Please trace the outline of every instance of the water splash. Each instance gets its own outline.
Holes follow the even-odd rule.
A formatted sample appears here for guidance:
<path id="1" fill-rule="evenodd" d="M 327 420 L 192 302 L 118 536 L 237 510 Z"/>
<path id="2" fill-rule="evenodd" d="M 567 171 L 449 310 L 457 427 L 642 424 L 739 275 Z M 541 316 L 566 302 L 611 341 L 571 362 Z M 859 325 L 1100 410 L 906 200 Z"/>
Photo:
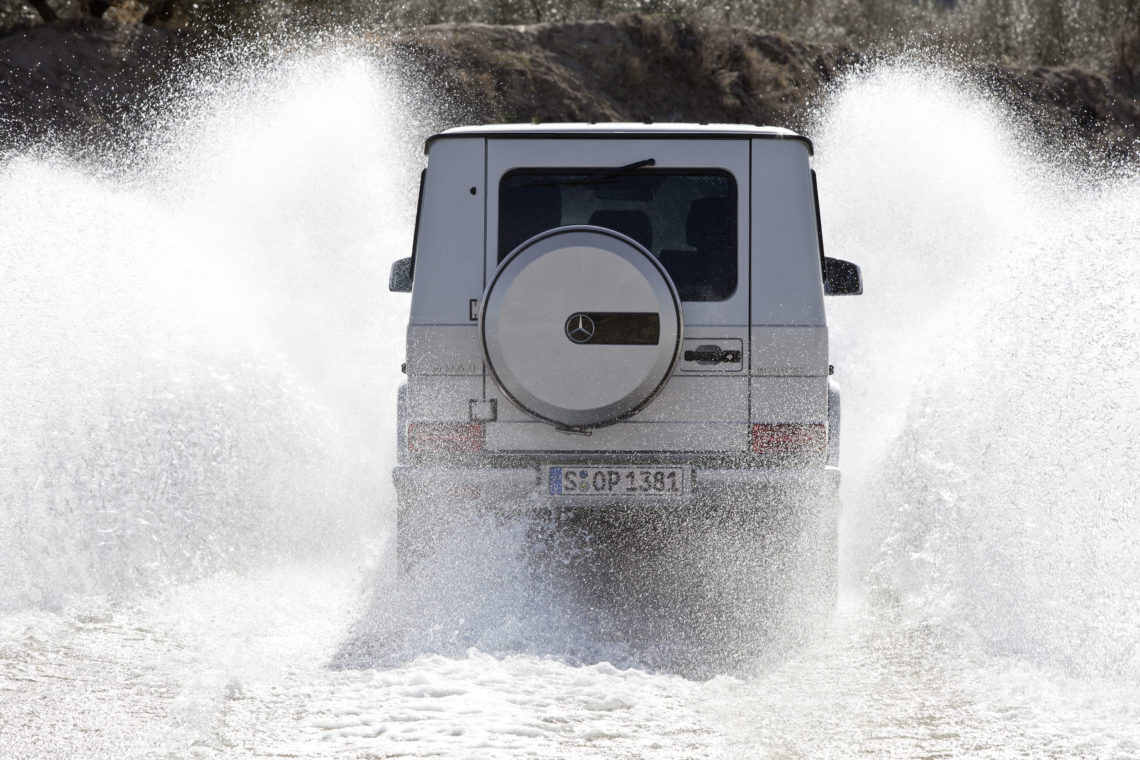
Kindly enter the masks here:
<path id="1" fill-rule="evenodd" d="M 1130 242 L 1140 238 L 1140 176 L 1134 170 L 1098 177 L 1054 165 L 1035 151 L 1026 131 L 992 102 L 941 72 L 903 65 L 883 68 L 851 82 L 835 98 L 820 123 L 819 153 L 825 233 L 831 254 L 863 264 L 868 294 L 858 303 L 834 303 L 831 311 L 837 360 L 845 386 L 846 562 L 850 587 L 860 588 L 910 620 L 938 621 L 974 637 L 989 651 L 1082 672 L 1140 678 L 1140 575 L 1134 560 L 1140 545 L 1140 488 L 1133 465 L 1140 450 L 1140 389 L 1134 377 L 1140 263 Z"/>
<path id="2" fill-rule="evenodd" d="M 0 573 L 5 578 L 0 607 L 57 606 L 76 593 L 120 595 L 213 571 L 299 553 L 359 555 L 363 535 L 374 535 L 380 512 L 388 447 L 378 443 L 390 427 L 395 374 L 385 370 L 399 353 L 398 314 L 380 307 L 389 262 L 407 249 L 414 172 L 403 170 L 416 135 L 399 89 L 375 62 L 359 56 L 333 54 L 283 60 L 225 77 L 203 73 L 198 86 L 187 87 L 110 165 L 97 170 L 45 154 L 14 157 L 0 167 L 0 338 L 6 357 L 0 369 L 0 416 L 5 422 L 0 458 Z"/>

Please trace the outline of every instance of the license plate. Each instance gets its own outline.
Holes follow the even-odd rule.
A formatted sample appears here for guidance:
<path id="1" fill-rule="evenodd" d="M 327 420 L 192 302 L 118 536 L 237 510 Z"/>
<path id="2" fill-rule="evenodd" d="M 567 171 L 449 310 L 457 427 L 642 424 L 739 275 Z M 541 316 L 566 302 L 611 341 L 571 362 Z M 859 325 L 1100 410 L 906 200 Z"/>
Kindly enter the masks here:
<path id="1" fill-rule="evenodd" d="M 685 468 L 671 467 L 603 467 L 566 465 L 549 467 L 549 494 L 557 496 L 683 496 L 686 489 Z"/>

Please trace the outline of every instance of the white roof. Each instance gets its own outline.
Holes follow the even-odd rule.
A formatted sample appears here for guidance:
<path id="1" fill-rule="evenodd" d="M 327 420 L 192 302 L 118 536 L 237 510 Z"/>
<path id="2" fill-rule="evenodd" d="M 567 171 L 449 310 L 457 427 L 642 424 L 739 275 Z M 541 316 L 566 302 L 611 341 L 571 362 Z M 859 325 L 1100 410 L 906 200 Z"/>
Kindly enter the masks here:
<path id="1" fill-rule="evenodd" d="M 637 137 L 641 138 L 668 137 L 723 137 L 789 139 L 805 141 L 811 150 L 810 140 L 794 132 L 781 127 L 727 124 L 665 123 L 613 123 L 571 123 L 503 124 L 459 127 L 446 130 L 429 138 L 424 149 L 437 139 L 455 137 L 516 137 L 529 138 L 549 136 L 584 137 Z"/>

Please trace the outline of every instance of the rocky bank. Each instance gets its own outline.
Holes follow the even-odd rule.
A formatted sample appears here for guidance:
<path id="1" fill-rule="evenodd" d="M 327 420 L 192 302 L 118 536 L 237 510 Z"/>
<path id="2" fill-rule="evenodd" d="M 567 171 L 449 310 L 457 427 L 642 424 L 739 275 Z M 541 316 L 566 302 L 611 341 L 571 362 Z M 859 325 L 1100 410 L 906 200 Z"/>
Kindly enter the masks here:
<path id="1" fill-rule="evenodd" d="M 841 46 L 818 45 L 745 27 L 699 25 L 663 17 L 632 15 L 606 21 L 512 26 L 449 24 L 387 34 L 357 35 L 351 43 L 394 64 L 426 93 L 449 105 L 445 110 L 455 122 L 608 121 L 614 120 L 728 122 L 783 125 L 802 130 L 809 126 L 811 105 L 821 98 L 828 84 L 868 59 L 862 52 Z M 9 148 L 47 137 L 114 140 L 124 135 L 179 75 L 192 69 L 211 42 L 193 34 L 132 23 L 99 22 L 41 25 L 10 30 L 0 38 L 0 143 Z M 970 65 L 965 72 L 1030 120 L 1040 138 L 1101 160 L 1140 156 L 1140 85 L 1128 76 L 1068 68 L 1019 68 L 1000 65 Z"/>

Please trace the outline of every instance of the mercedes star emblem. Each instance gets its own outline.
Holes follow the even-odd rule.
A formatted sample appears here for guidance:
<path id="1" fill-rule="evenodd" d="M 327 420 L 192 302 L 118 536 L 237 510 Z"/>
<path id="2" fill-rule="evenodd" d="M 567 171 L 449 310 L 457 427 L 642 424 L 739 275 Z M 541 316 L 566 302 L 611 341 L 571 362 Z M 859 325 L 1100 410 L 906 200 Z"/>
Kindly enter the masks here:
<path id="1" fill-rule="evenodd" d="M 567 320 L 565 327 L 565 331 L 569 339 L 574 342 L 580 344 L 585 343 L 593 337 L 595 332 L 595 325 L 592 319 L 587 315 L 583 313 L 576 313 Z"/>

